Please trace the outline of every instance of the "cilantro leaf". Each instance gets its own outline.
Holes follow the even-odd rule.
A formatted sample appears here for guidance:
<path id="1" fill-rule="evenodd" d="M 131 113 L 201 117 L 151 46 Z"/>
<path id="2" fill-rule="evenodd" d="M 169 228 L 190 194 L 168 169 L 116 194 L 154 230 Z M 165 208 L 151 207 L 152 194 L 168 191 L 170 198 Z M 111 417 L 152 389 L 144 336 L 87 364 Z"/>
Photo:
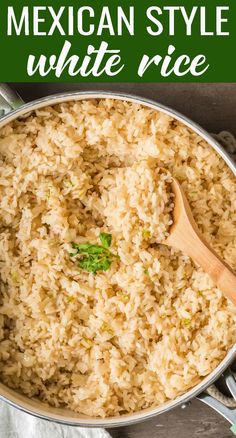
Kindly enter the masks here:
<path id="1" fill-rule="evenodd" d="M 101 246 L 87 243 L 85 244 L 78 244 L 72 243 L 72 248 L 77 250 L 77 254 L 101 254 L 104 252 L 104 248 Z"/>
<path id="2" fill-rule="evenodd" d="M 104 248 L 109 248 L 111 246 L 112 240 L 112 235 L 107 233 L 100 233 L 99 237 L 102 244 Z"/>
<path id="3" fill-rule="evenodd" d="M 112 259 L 107 256 L 100 257 L 97 255 L 89 255 L 91 256 L 86 256 L 79 260 L 79 267 L 84 270 L 88 272 L 93 272 L 91 273 L 95 274 L 99 271 L 106 271 L 110 268 L 112 261 Z"/>
<path id="4" fill-rule="evenodd" d="M 72 248 L 77 252 L 68 254 L 72 257 L 78 256 L 78 266 L 85 271 L 95 274 L 99 271 L 107 271 L 110 267 L 114 259 L 115 258 L 119 258 L 118 254 L 113 254 L 108 248 L 110 247 L 112 240 L 112 235 L 105 233 L 101 233 L 99 237 L 101 242 L 103 246 L 94 244 L 87 243 L 83 244 L 72 243 Z"/>

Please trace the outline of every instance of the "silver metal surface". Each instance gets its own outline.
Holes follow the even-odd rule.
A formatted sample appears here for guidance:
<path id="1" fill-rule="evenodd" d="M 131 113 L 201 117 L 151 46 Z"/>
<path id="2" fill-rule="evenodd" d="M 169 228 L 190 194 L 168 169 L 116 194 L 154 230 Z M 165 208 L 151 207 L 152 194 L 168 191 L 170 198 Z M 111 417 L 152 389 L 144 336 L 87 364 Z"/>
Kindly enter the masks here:
<path id="1" fill-rule="evenodd" d="M 215 410 L 231 423 L 232 425 L 236 425 L 236 409 L 231 409 L 227 407 L 220 401 L 209 395 L 205 393 L 201 393 L 197 398 Z M 233 375 L 230 370 L 229 368 L 224 374 L 225 381 L 227 385 L 234 400 L 236 401 L 236 382 Z"/>
<path id="2" fill-rule="evenodd" d="M 151 408 L 143 411 L 125 415 L 103 419 L 83 416 L 61 408 L 59 409 L 50 407 L 36 400 L 31 400 L 15 391 L 11 390 L 4 385 L 0 383 L 0 398 L 19 409 L 33 415 L 47 420 L 69 425 L 89 427 L 104 427 L 109 428 L 129 425 L 150 419 L 151 418 L 166 412 L 180 405 L 186 404 L 193 398 L 199 396 L 199 399 L 216 409 L 224 415 L 229 412 L 219 409 L 218 403 L 208 395 L 198 395 L 209 387 L 213 382 L 217 380 L 233 361 L 236 356 L 236 344 L 216 369 L 199 384 L 181 396 L 176 399 L 156 408 Z M 17 108 L 2 116 L 0 120 L 0 128 L 16 118 L 23 117 L 27 114 L 37 109 L 42 107 L 72 100 L 112 98 L 113 99 L 124 100 L 140 104 L 161 111 L 174 117 L 189 127 L 207 141 L 221 156 L 236 176 L 236 165 L 218 142 L 199 126 L 186 117 L 175 111 L 165 106 L 138 96 L 99 91 L 89 92 L 70 92 L 46 97 L 23 105 L 19 108 L 19 101 L 17 101 Z M 8 95 L 8 89 L 0 84 L 0 96 L 6 97 L 6 90 Z M 7 108 L 13 108 L 12 104 Z"/>
<path id="3" fill-rule="evenodd" d="M 181 409 L 185 410 L 186 409 L 191 406 L 191 401 L 184 403 L 181 405 Z"/>
<path id="4" fill-rule="evenodd" d="M 5 84 L 4 83 L 0 83 L 0 116 L 6 114 L 12 110 L 16 109 L 24 104 L 24 102 L 19 95 Z"/>
<path id="5" fill-rule="evenodd" d="M 230 369 L 229 369 L 225 371 L 224 376 L 226 383 L 227 386 L 231 394 L 235 401 L 236 401 L 236 382 L 234 377 Z"/>

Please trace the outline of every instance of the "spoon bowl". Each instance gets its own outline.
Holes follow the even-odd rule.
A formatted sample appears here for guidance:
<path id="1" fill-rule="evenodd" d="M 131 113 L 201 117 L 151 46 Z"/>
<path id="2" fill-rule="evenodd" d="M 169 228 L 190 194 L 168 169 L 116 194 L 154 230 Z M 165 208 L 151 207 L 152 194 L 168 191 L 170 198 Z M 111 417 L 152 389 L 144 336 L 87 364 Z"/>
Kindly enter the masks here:
<path id="1" fill-rule="evenodd" d="M 189 204 L 183 189 L 177 179 L 173 178 L 172 189 L 175 197 L 174 201 L 173 220 L 173 225 L 171 226 L 170 233 L 164 243 L 165 245 L 176 248 L 184 253 L 194 260 L 207 273 L 215 284 L 230 301 L 236 306 L 236 275 L 228 264 L 211 248 L 202 235 L 195 221 Z"/>

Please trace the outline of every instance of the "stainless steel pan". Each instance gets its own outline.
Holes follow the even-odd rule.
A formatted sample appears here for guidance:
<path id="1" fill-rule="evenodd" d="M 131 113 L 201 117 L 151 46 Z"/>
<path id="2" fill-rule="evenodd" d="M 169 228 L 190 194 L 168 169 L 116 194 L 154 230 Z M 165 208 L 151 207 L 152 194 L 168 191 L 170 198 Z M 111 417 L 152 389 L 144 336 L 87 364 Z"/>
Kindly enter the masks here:
<path id="1" fill-rule="evenodd" d="M 185 406 L 192 399 L 196 397 L 216 410 L 221 414 L 233 425 L 236 433 L 236 409 L 229 409 L 223 403 L 208 395 L 206 391 L 208 387 L 214 383 L 219 377 L 223 375 L 227 386 L 233 397 L 236 401 L 236 382 L 229 368 L 236 356 L 236 344 L 216 369 L 199 384 L 195 387 L 176 399 L 156 408 L 152 408 L 139 412 L 106 419 L 94 418 L 74 413 L 68 410 L 61 408 L 52 408 L 35 399 L 30 399 L 8 388 L 4 385 L 0 383 L 0 398 L 4 400 L 13 406 L 35 416 L 45 419 L 68 425 L 82 426 L 87 427 L 112 427 L 129 425 L 140 422 L 164 413 L 180 405 Z M 22 116 L 36 109 L 66 101 L 97 98 L 109 98 L 134 102 L 166 113 L 176 118 L 188 126 L 206 140 L 222 157 L 236 176 L 236 166 L 219 143 L 206 132 L 192 121 L 173 110 L 155 102 L 135 96 L 123 94 L 118 94 L 110 92 L 74 92 L 51 96 L 34 101 L 30 103 L 24 104 L 21 98 L 4 84 L 0 84 L 0 128 L 14 119 Z"/>

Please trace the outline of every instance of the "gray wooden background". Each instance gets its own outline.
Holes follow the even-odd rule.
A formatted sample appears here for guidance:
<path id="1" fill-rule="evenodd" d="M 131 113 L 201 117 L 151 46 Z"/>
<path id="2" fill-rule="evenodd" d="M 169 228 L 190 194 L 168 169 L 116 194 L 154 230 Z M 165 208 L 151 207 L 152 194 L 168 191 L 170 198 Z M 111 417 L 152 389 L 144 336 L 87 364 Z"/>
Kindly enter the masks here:
<path id="1" fill-rule="evenodd" d="M 173 108 L 184 114 L 196 122 L 209 131 L 217 133 L 222 130 L 228 130 L 236 135 L 236 84 L 156 84 L 152 83 L 144 84 L 106 84 L 58 84 L 54 83 L 40 84 L 19 83 L 17 84 L 11 84 L 20 94 L 27 101 L 51 94 L 68 90 L 111 90 L 130 93 L 150 98 Z M 114 438 L 231 438 L 232 434 L 229 429 L 229 424 L 222 418 L 209 408 L 202 404 L 198 401 L 194 400 L 190 406 L 183 411 L 180 407 L 169 413 L 144 423 L 120 429 L 113 429 L 109 431 Z"/>
<path id="2" fill-rule="evenodd" d="M 192 119 L 206 129 L 212 132 L 217 132 L 221 130 L 229 130 L 236 135 L 236 83 L 232 84 L 165 84 L 149 83 L 145 84 L 123 83 L 119 83 L 111 84 L 107 83 L 89 84 L 62 84 L 50 83 L 42 84 L 18 83 L 20 84 L 10 84 L 17 89 L 26 101 L 50 94 L 60 92 L 67 90 L 111 90 L 120 91 L 147 97 L 171 107 L 179 111 Z"/>

